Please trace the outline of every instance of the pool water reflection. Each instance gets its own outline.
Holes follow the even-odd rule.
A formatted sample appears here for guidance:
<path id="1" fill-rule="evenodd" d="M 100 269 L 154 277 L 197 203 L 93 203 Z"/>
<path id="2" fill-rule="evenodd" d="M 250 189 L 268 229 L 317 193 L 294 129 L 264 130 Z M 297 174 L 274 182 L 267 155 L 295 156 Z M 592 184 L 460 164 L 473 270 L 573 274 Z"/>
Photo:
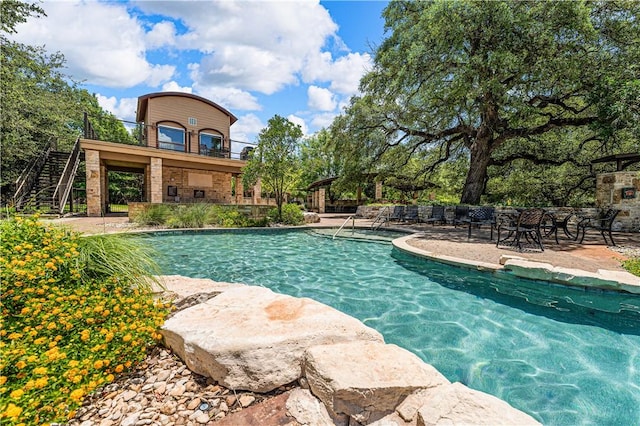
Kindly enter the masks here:
<path id="1" fill-rule="evenodd" d="M 319 237 L 303 231 L 268 230 L 160 233 L 147 238 L 164 256 L 165 273 L 265 286 L 277 292 L 300 297 L 310 297 L 355 317 L 382 333 L 386 341 L 407 348 L 438 369 L 451 381 L 457 381 L 505 400 L 547 425 L 606 424 L 636 424 L 640 418 L 640 297 L 634 295 L 587 291 L 514 278 L 505 273 L 482 273 L 431 262 L 402 253 L 385 244 Z"/>

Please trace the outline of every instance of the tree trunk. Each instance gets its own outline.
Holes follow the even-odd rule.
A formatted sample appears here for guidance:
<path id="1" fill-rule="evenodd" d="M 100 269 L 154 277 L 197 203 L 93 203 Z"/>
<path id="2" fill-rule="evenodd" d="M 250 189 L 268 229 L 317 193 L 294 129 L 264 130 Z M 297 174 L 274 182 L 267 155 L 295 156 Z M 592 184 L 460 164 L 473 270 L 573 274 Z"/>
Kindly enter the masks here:
<path id="1" fill-rule="evenodd" d="M 479 138 L 472 143 L 469 169 L 462 193 L 461 204 L 478 205 L 485 188 L 485 184 L 487 177 L 487 170 L 491 154 L 491 140 L 489 137 Z"/>

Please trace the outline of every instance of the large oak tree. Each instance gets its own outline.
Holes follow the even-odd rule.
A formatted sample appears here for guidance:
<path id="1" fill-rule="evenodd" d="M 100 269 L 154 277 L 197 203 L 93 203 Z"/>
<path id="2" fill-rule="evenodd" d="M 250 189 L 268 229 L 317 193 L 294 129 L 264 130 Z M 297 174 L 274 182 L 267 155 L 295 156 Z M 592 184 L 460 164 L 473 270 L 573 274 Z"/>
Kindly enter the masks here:
<path id="1" fill-rule="evenodd" d="M 374 67 L 361 81 L 361 96 L 353 99 L 345 114 L 353 146 L 375 162 L 391 152 L 407 161 L 416 156 L 427 159 L 425 169 L 433 170 L 440 164 L 454 158 L 468 155 L 469 167 L 461 198 L 461 203 L 478 204 L 485 189 L 489 167 L 494 161 L 505 162 L 526 158 L 539 163 L 559 164 L 576 161 L 577 151 L 564 150 L 562 159 L 543 150 L 520 150 L 511 148 L 497 160 L 494 153 L 507 144 L 556 136 L 560 144 L 566 129 L 573 129 L 587 140 L 598 139 L 603 153 L 618 131 L 637 123 L 637 106 L 640 102 L 640 2 L 458 1 L 394 1 L 383 11 L 388 37 L 376 51 Z M 585 145 L 577 143 L 576 150 Z"/>

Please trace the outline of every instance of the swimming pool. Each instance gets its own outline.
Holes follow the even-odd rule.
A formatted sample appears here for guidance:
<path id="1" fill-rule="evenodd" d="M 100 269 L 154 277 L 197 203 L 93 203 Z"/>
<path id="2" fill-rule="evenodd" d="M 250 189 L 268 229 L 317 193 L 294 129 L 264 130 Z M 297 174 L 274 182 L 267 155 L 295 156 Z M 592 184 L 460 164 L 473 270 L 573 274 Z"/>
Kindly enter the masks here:
<path id="1" fill-rule="evenodd" d="M 581 290 L 514 278 L 505 273 L 492 274 L 470 271 L 420 259 L 397 251 L 387 244 L 318 237 L 306 231 L 266 230 L 221 231 L 194 233 L 189 232 L 163 233 L 148 236 L 151 243 L 162 253 L 165 273 L 265 286 L 281 293 L 302 297 L 310 297 L 355 317 L 381 332 L 387 341 L 409 349 L 443 373 L 448 379 L 497 396 L 547 425 L 606 424 L 637 424 L 640 417 L 640 296 Z"/>

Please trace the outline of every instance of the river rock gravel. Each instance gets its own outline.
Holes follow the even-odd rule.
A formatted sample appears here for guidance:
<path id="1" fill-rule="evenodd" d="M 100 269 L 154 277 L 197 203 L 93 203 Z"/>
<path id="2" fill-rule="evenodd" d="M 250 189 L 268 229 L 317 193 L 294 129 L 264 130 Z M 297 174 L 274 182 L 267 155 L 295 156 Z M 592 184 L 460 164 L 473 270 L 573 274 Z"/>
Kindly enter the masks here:
<path id="1" fill-rule="evenodd" d="M 106 426 L 177 425 L 204 425 L 213 423 L 224 418 L 230 414 L 236 412 L 294 388 L 294 385 L 284 386 L 267 394 L 260 394 L 244 391 L 236 391 L 222 387 L 213 380 L 191 372 L 181 360 L 166 348 L 155 347 L 135 371 L 121 376 L 113 382 L 97 390 L 86 398 L 82 407 L 78 409 L 74 418 L 67 424 L 71 426 Z"/>

